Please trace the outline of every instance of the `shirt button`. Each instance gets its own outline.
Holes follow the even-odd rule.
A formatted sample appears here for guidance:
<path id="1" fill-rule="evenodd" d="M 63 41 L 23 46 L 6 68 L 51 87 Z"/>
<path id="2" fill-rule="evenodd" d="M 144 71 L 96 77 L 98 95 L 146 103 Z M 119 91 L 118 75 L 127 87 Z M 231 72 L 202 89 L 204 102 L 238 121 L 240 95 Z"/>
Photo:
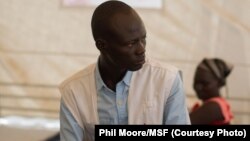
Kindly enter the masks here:
<path id="1" fill-rule="evenodd" d="M 117 103 L 120 107 L 123 103 L 120 99 Z"/>

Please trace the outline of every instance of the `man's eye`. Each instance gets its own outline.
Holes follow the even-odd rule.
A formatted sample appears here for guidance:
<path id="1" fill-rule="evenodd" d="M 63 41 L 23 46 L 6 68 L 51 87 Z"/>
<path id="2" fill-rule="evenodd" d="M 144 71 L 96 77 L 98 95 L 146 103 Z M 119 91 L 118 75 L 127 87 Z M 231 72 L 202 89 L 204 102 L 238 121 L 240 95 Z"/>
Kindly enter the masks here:
<path id="1" fill-rule="evenodd" d="M 133 41 L 133 42 L 128 43 L 129 48 L 130 47 L 134 46 L 137 42 Z"/>

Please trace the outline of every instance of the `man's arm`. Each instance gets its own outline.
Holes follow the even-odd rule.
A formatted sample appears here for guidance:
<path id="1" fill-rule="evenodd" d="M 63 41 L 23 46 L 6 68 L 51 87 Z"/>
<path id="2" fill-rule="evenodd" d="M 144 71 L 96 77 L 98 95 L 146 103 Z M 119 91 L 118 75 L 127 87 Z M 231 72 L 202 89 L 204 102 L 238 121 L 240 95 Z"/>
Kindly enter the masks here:
<path id="1" fill-rule="evenodd" d="M 186 103 L 186 97 L 184 93 L 183 83 L 179 72 L 176 77 L 170 92 L 170 94 L 166 102 L 164 110 L 164 124 L 190 124 L 190 120 L 188 111 Z"/>
<path id="2" fill-rule="evenodd" d="M 60 107 L 60 140 L 63 141 L 82 141 L 83 139 L 83 130 L 78 124 L 66 106 L 63 101 L 64 100 L 61 100 Z"/>

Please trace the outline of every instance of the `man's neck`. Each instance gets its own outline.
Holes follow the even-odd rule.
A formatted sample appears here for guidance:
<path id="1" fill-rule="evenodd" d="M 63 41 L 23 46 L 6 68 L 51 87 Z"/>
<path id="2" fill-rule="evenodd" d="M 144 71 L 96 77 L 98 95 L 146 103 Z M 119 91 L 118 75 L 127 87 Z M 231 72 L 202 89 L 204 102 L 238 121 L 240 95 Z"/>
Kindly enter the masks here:
<path id="1" fill-rule="evenodd" d="M 100 58 L 98 63 L 100 75 L 103 81 L 106 85 L 108 87 L 114 91 L 115 91 L 116 87 L 116 84 L 122 80 L 125 75 L 127 71 L 128 70 L 122 69 L 116 69 L 118 68 L 111 65 L 105 61 L 104 61 L 101 59 Z"/>

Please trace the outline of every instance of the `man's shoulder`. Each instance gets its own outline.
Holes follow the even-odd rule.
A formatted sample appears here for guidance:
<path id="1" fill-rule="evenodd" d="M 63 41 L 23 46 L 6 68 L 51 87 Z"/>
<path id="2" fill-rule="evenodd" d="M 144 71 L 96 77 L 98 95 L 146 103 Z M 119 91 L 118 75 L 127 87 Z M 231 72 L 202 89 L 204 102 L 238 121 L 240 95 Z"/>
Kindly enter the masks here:
<path id="1" fill-rule="evenodd" d="M 85 68 L 80 70 L 72 75 L 68 77 L 59 84 L 59 88 L 63 88 L 72 84 L 74 84 L 80 82 L 80 81 L 85 79 L 91 75 L 93 72 L 94 74 L 95 64 L 91 64 L 89 65 Z"/>
<path id="2" fill-rule="evenodd" d="M 179 72 L 180 70 L 180 69 L 173 65 L 169 63 L 162 62 L 158 60 L 151 58 L 147 58 L 146 63 L 145 62 L 144 67 L 149 67 L 155 69 L 157 69 L 170 72 Z"/>

